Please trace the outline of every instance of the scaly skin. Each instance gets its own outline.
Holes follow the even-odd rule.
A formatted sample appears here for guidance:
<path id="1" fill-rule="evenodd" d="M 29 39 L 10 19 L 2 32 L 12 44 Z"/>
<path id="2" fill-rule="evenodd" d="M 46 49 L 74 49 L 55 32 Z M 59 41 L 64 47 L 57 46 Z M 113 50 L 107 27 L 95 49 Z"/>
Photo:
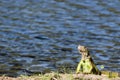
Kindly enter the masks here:
<path id="1" fill-rule="evenodd" d="M 78 65 L 77 68 L 76 73 L 78 74 L 79 73 L 92 74 L 101 74 L 101 73 L 94 63 L 94 62 L 91 57 L 87 48 L 84 46 L 79 45 L 78 48 L 79 53 L 80 52 L 82 56 L 81 60 Z"/>

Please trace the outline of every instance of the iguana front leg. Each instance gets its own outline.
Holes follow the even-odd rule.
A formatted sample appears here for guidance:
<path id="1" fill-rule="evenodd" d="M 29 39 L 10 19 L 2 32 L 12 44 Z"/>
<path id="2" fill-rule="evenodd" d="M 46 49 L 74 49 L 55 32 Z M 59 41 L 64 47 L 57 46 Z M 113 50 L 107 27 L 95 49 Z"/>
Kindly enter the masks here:
<path id="1" fill-rule="evenodd" d="M 77 73 L 83 72 L 83 63 L 84 62 L 80 61 L 77 67 L 76 73 L 79 74 Z"/>

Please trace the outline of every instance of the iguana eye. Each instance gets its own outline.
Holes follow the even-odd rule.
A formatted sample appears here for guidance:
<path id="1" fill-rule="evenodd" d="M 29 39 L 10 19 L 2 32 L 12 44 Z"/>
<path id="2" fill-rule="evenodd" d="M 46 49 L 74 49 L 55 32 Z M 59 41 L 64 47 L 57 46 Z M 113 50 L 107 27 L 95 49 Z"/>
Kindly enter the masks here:
<path id="1" fill-rule="evenodd" d="M 80 52 L 83 52 L 81 49 Z"/>
<path id="2" fill-rule="evenodd" d="M 80 52 L 85 52 L 85 50 L 80 50 Z"/>

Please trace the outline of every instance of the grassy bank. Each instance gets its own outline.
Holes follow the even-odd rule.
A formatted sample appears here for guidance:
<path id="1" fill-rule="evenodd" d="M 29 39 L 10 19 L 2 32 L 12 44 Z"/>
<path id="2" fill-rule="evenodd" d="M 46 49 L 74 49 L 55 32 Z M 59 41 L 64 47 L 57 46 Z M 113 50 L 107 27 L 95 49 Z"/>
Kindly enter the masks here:
<path id="1" fill-rule="evenodd" d="M 30 76 L 25 76 L 23 75 L 19 77 L 15 78 L 5 76 L 1 76 L 0 79 L 1 80 L 120 80 L 120 77 L 110 77 L 107 75 L 100 75 L 86 74 L 87 75 L 83 74 L 66 74 L 68 73 L 62 74 L 54 72 L 52 72 L 50 73 L 42 74 Z"/>

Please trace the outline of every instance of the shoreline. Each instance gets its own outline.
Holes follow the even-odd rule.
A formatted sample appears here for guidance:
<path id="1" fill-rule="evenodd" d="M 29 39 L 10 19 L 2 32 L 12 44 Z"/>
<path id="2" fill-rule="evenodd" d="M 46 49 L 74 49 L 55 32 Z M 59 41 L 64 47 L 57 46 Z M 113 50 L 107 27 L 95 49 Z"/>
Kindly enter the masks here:
<path id="1" fill-rule="evenodd" d="M 73 73 L 69 74 L 65 73 L 66 74 L 52 72 L 51 73 L 41 74 L 29 76 L 22 75 L 19 77 L 14 78 L 16 77 L 14 77 L 0 76 L 0 80 L 83 80 L 81 79 L 90 80 L 120 80 L 120 77 L 116 77 L 110 78 L 106 75 L 102 74 L 102 75 L 86 74 L 71 74 Z"/>

